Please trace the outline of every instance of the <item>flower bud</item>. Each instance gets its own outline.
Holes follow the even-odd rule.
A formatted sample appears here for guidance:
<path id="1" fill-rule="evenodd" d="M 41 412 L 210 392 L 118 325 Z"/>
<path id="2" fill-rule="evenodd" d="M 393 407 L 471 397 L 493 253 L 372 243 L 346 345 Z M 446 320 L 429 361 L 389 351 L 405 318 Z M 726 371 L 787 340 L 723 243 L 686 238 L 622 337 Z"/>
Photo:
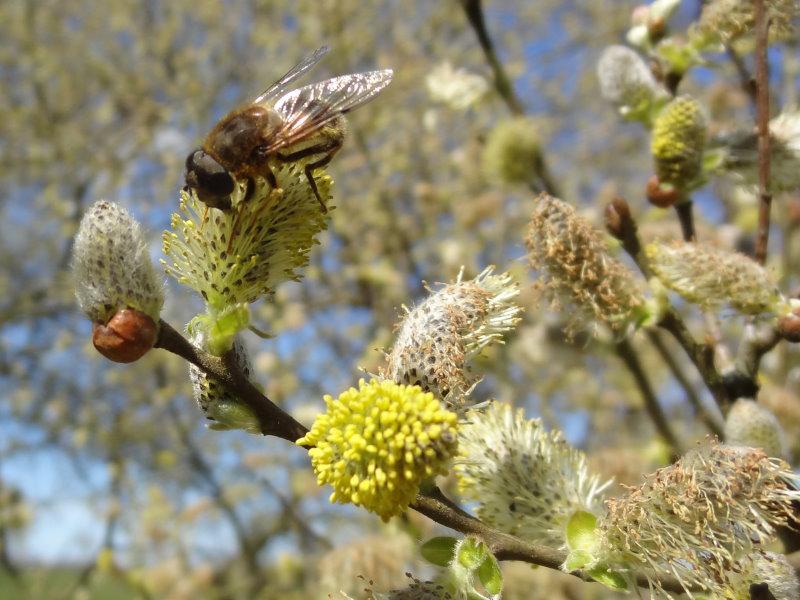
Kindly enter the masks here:
<path id="1" fill-rule="evenodd" d="M 542 125 L 534 119 L 522 116 L 509 118 L 498 123 L 490 132 L 482 153 L 483 170 L 488 177 L 509 184 L 525 184 L 535 180 L 541 171 L 543 162 L 541 144 Z"/>
<path id="2" fill-rule="evenodd" d="M 777 331 L 782 338 L 792 343 L 800 343 L 800 309 L 795 308 L 788 314 L 780 317 L 777 322 Z"/>
<path id="3" fill-rule="evenodd" d="M 740 37 L 752 35 L 755 25 L 755 14 L 752 0 L 713 0 L 704 3 L 700 18 L 693 32 L 693 36 L 708 41 L 715 41 L 729 44 Z M 764 0 L 765 15 L 769 23 L 769 35 L 770 41 L 784 40 L 790 38 L 795 30 L 793 21 L 800 11 L 796 0 Z"/>
<path id="4" fill-rule="evenodd" d="M 100 354 L 115 362 L 128 363 L 136 361 L 152 348 L 158 336 L 158 327 L 150 316 L 140 311 L 133 309 L 121 309 L 106 324 L 98 323 L 93 323 L 93 344 Z"/>
<path id="5" fill-rule="evenodd" d="M 625 199 L 620 197 L 615 197 L 606 207 L 604 213 L 606 229 L 612 236 L 621 241 L 625 238 L 626 232 L 631 230 L 634 226 L 630 210 L 630 207 Z"/>
<path id="6" fill-rule="evenodd" d="M 648 180 L 646 187 L 646 195 L 649 202 L 655 206 L 661 208 L 668 208 L 676 203 L 680 199 L 681 195 L 678 189 L 671 185 L 662 185 L 659 180 L 658 176 L 652 175 Z"/>
<path id="7" fill-rule="evenodd" d="M 654 123 L 652 134 L 651 147 L 656 173 L 661 184 L 669 184 L 684 192 L 690 189 L 701 173 L 706 131 L 706 120 L 699 102 L 689 96 L 679 96 L 670 102 L 659 114 Z"/>
<path id="8" fill-rule="evenodd" d="M 725 439 L 727 444 L 744 446 L 763 449 L 768 456 L 782 458 L 786 457 L 786 440 L 783 430 L 774 414 L 770 410 L 747 398 L 739 398 L 731 407 L 726 418 L 725 427 Z"/>
<path id="9" fill-rule="evenodd" d="M 651 111 L 665 102 L 668 97 L 666 90 L 658 84 L 650 69 L 636 52 L 625 46 L 611 45 L 604 50 L 598 62 L 597 71 L 602 96 L 619 108 L 622 114 L 631 118 L 649 122 Z"/>
<path id="10" fill-rule="evenodd" d="M 224 430 L 239 429 L 255 435 L 261 434 L 261 427 L 256 416 L 248 405 L 229 391 L 225 386 L 204 372 L 193 364 L 189 364 L 189 374 L 192 385 L 194 399 L 209 421 L 213 422 L 208 428 L 216 430 Z M 232 351 L 237 365 L 246 378 L 250 379 L 252 368 L 247 350 L 238 336 L 233 340 Z M 199 331 L 194 334 L 192 341 L 195 345 L 206 350 L 207 340 L 205 332 Z"/>
<path id="11" fill-rule="evenodd" d="M 496 402 L 485 410 L 472 410 L 467 413 L 467 423 L 459 429 L 459 453 L 455 468 L 461 491 L 468 498 L 479 502 L 477 513 L 482 521 L 506 533 L 558 547 L 565 543 L 565 526 L 571 516 L 578 511 L 599 511 L 599 495 L 608 484 L 601 485 L 597 476 L 588 474 L 585 454 L 569 446 L 558 431 L 546 431 L 539 419 L 525 420 L 522 409 L 514 410 L 510 405 Z"/>
<path id="12" fill-rule="evenodd" d="M 99 201 L 90 207 L 82 219 L 74 242 L 72 264 L 75 282 L 77 300 L 83 312 L 96 324 L 107 324 L 122 309 L 130 308 L 149 316 L 152 322 L 157 323 L 164 300 L 162 283 L 154 270 L 140 225 L 125 209 L 111 202 Z M 130 325 L 126 324 L 120 334 L 124 337 L 130 335 Z"/>
<path id="13" fill-rule="evenodd" d="M 785 302 L 770 274 L 760 265 L 745 255 L 726 251 L 706 244 L 687 242 L 675 242 L 670 244 L 660 243 L 649 244 L 645 249 L 653 272 L 662 283 L 689 301 L 709 310 L 715 310 L 726 304 L 743 314 L 755 315 L 767 312 L 778 312 Z"/>
<path id="14" fill-rule="evenodd" d="M 728 597 L 738 600 L 751 600 L 750 586 L 754 584 L 767 584 L 772 598 L 776 600 L 795 600 L 800 598 L 800 581 L 794 568 L 785 555 L 772 552 L 758 552 L 745 559 L 738 566 L 741 570 L 741 574 L 735 580 L 731 587 L 732 594 Z"/>

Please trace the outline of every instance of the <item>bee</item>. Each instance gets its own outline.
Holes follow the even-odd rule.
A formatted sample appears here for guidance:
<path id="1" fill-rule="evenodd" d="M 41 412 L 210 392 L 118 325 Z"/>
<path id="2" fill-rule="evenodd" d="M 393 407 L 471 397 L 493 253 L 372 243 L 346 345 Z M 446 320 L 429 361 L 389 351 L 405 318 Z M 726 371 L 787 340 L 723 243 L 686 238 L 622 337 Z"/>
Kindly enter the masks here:
<path id="1" fill-rule="evenodd" d="M 228 210 L 231 206 L 230 196 L 236 181 L 246 180 L 252 191 L 253 178 L 264 177 L 274 189 L 278 184 L 271 169 L 273 165 L 303 161 L 306 178 L 323 211 L 328 212 L 313 179 L 314 170 L 327 165 L 343 144 L 346 132 L 346 122 L 343 115 L 373 98 L 392 82 L 393 71 L 389 69 L 347 74 L 288 91 L 291 84 L 319 63 L 329 49 L 324 46 L 304 58 L 253 101 L 230 112 L 215 125 L 205 138 L 201 147 L 190 153 L 186 160 L 186 186 L 196 192 L 198 199 L 210 207 Z"/>

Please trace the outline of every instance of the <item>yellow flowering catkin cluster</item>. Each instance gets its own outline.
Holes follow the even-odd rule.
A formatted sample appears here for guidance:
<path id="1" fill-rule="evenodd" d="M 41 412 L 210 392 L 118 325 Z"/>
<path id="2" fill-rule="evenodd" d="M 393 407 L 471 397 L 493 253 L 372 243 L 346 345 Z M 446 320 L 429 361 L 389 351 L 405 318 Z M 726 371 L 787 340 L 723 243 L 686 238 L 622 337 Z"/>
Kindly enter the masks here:
<path id="1" fill-rule="evenodd" d="M 546 431 L 539 419 L 525 420 L 523 410 L 496 401 L 487 410 L 472 410 L 467 413 L 467 422 L 459 428 L 459 454 L 455 466 L 460 488 L 466 497 L 479 501 L 477 512 L 482 521 L 504 532 L 530 540 L 559 547 L 564 544 L 566 523 L 576 511 L 600 512 L 599 496 L 604 488 L 597 476 L 589 474 L 584 454 L 566 443 L 559 431 Z"/>
<path id="2" fill-rule="evenodd" d="M 655 170 L 661 184 L 669 184 L 681 191 L 689 190 L 701 172 L 706 133 L 706 120 L 701 105 L 692 97 L 684 95 L 676 98 L 664 107 L 655 120 L 652 132 L 651 151 L 654 161 Z"/>
<path id="3" fill-rule="evenodd" d="M 722 42 L 728 44 L 739 38 L 750 34 L 754 31 L 755 21 L 753 0 L 712 0 L 705 3 L 699 20 L 693 32 L 693 36 L 702 36 L 705 40 Z M 793 21 L 800 13 L 800 4 L 795 0 L 764 0 L 766 14 L 769 24 L 769 33 L 770 41 L 777 41 L 791 38 L 795 30 Z"/>
<path id="4" fill-rule="evenodd" d="M 574 330 L 586 324 L 598 321 L 616 329 L 621 329 L 635 317 L 637 310 L 643 307 L 644 301 L 640 284 L 626 267 L 609 255 L 600 232 L 596 230 L 568 204 L 543 192 L 537 199 L 530 223 L 526 243 L 531 268 L 538 273 L 540 285 L 556 308 L 565 302 L 564 312 L 569 315 L 569 329 Z"/>
<path id="5" fill-rule="evenodd" d="M 725 426 L 725 439 L 728 444 L 740 445 L 763 449 L 768 456 L 782 458 L 786 455 L 786 442 L 783 430 L 775 415 L 767 408 L 750 399 L 740 398 L 731 407 L 726 417 Z"/>
<path id="6" fill-rule="evenodd" d="M 500 121 L 490 132 L 482 153 L 483 170 L 487 177 L 509 184 L 525 184 L 536 180 L 542 168 L 543 162 L 541 143 L 542 125 L 534 119 L 524 116 L 517 116 Z"/>
<path id="7" fill-rule="evenodd" d="M 425 391 L 429 391 L 453 409 L 463 408 L 476 379 L 468 375 L 469 361 L 488 345 L 495 342 L 502 343 L 502 335 L 513 328 L 519 320 L 520 307 L 513 301 L 520 291 L 508 274 L 493 274 L 493 268 L 489 267 L 472 280 L 462 280 L 461 273 L 455 282 L 442 288 L 406 314 L 400 326 L 396 342 L 387 357 L 387 365 L 380 377 L 402 384 L 417 385 Z"/>
<path id="8" fill-rule="evenodd" d="M 632 577 L 638 573 L 645 574 L 658 597 L 668 597 L 658 583 L 659 576 L 668 575 L 676 577 L 685 589 L 701 590 L 725 599 L 730 597 L 738 577 L 733 568 L 736 563 L 773 540 L 777 529 L 793 522 L 793 503 L 800 499 L 800 492 L 796 491 L 797 477 L 785 462 L 767 457 L 763 450 L 707 442 L 688 453 L 677 462 L 650 475 L 641 486 L 631 489 L 627 495 L 607 501 L 607 513 L 598 523 L 599 543 L 594 555 L 599 563 Z"/>
<path id="9" fill-rule="evenodd" d="M 188 286 L 200 293 L 208 306 L 216 310 L 238 303 L 250 303 L 272 293 L 281 282 L 299 279 L 298 270 L 307 264 L 309 251 L 317 243 L 316 236 L 326 228 L 326 216 L 301 170 L 292 163 L 272 169 L 279 187 L 274 190 L 264 180 L 256 180 L 255 189 L 247 199 L 246 185 L 238 185 L 232 196 L 233 209 L 226 211 L 208 208 L 192 193 L 182 192 L 180 212 L 172 215 L 172 230 L 163 233 L 163 251 L 171 260 L 162 262 L 166 271 L 180 283 Z M 315 179 L 320 195 L 328 204 L 330 199 L 331 178 L 316 174 Z"/>
<path id="10" fill-rule="evenodd" d="M 431 392 L 425 392 L 417 386 L 400 385 L 390 381 L 374 380 L 368 383 L 361 380 L 358 389 L 351 388 L 336 398 L 325 396 L 326 413 L 318 416 L 309 433 L 298 441 L 299 445 L 312 446 L 309 453 L 319 485 L 330 484 L 334 489 L 330 502 L 346 503 L 351 502 L 379 515 L 384 521 L 403 512 L 414 499 L 422 480 L 446 472 L 449 461 L 456 450 L 457 415 L 443 408 Z"/>
<path id="11" fill-rule="evenodd" d="M 683 242 L 649 244 L 645 249 L 653 273 L 666 287 L 676 292 L 687 300 L 711 311 L 727 304 L 741 313 L 752 315 L 779 310 L 784 300 L 769 273 L 757 263 L 745 255 L 726 251 L 707 244 Z"/>

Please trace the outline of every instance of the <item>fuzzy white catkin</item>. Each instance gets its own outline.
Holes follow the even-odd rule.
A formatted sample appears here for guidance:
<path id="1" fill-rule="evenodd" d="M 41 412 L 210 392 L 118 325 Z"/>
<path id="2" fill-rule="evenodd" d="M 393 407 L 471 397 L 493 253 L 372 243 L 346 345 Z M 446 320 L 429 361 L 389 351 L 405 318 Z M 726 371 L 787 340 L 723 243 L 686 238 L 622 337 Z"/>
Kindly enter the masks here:
<path id="1" fill-rule="evenodd" d="M 589 473 L 584 453 L 570 446 L 557 431 L 547 431 L 538 419 L 525 420 L 523 411 L 504 403 L 495 402 L 485 410 L 472 410 L 467 413 L 467 423 L 459 428 L 459 455 L 455 468 L 460 488 L 466 497 L 479 501 L 477 512 L 481 520 L 506 533 L 557 547 L 565 543 L 564 532 L 569 518 L 577 511 L 600 512 L 600 494 L 608 484 L 601 484 L 598 477 Z"/>
<path id="2" fill-rule="evenodd" d="M 606 48 L 602 53 L 597 65 L 597 72 L 602 96 L 617 106 L 635 108 L 659 98 L 666 98 L 666 92 L 658 83 L 652 73 L 639 54 L 626 46 L 618 45 L 613 45 Z"/>
<path id="3" fill-rule="evenodd" d="M 102 200 L 92 205 L 82 219 L 74 243 L 72 264 L 77 299 L 81 310 L 95 323 L 105 323 L 120 309 L 133 308 L 145 313 L 157 322 L 164 301 L 163 282 L 156 272 L 150 259 L 147 245 L 140 225 L 128 211 L 114 203 Z"/>
<path id="4" fill-rule="evenodd" d="M 399 384 L 418 385 L 425 391 L 429 391 L 455 409 L 462 408 L 476 380 L 468 374 L 470 360 L 489 344 L 502 341 L 503 335 L 514 327 L 519 320 L 521 309 L 514 301 L 519 292 L 519 287 L 508 274 L 493 274 L 493 268 L 489 267 L 472 280 L 462 281 L 460 274 L 457 281 L 437 291 L 415 308 L 407 312 L 400 326 L 396 342 L 388 356 L 388 363 L 381 376 Z"/>

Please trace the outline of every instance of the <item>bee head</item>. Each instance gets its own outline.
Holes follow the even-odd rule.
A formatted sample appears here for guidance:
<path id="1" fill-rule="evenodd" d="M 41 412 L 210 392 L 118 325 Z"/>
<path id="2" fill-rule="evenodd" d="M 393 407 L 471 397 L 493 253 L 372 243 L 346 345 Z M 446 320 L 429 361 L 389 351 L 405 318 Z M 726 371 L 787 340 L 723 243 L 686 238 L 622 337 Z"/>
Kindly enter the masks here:
<path id="1" fill-rule="evenodd" d="M 230 196 L 234 189 L 234 180 L 225 168 L 210 155 L 198 148 L 187 156 L 186 163 L 186 173 L 185 180 L 187 186 L 195 191 L 199 200 L 211 207 L 225 210 L 231 207 Z"/>

